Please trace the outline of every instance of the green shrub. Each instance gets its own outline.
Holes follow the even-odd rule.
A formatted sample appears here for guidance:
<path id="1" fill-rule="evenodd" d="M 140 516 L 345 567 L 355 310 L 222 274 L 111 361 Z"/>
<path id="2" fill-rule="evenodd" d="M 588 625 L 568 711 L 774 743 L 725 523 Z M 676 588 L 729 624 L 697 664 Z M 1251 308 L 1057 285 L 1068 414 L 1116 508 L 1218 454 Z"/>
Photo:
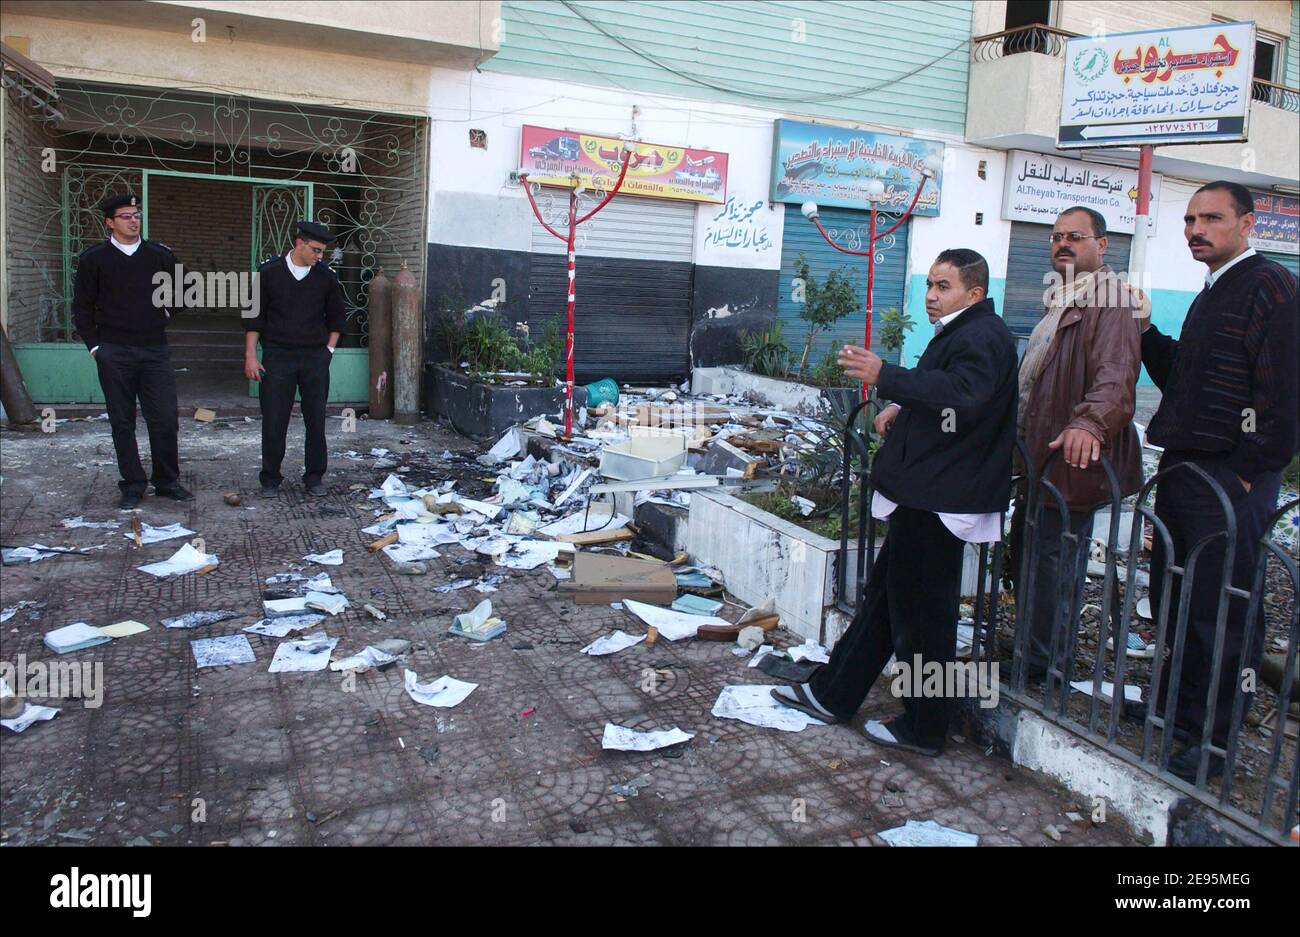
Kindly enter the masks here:
<path id="1" fill-rule="evenodd" d="M 806 257 L 801 252 L 795 266 L 796 282 L 802 284 L 803 301 L 800 305 L 799 315 L 808 325 L 797 374 L 800 379 L 804 377 L 812 344 L 817 334 L 828 329 L 841 319 L 858 311 L 861 307 L 853 289 L 852 276 L 847 267 L 832 271 L 822 284 L 812 276 Z"/>
<path id="2" fill-rule="evenodd" d="M 744 367 L 752 373 L 764 376 L 783 377 L 788 373 L 788 363 L 790 350 L 783 337 L 782 323 L 778 320 L 770 324 L 768 328 L 757 331 L 746 331 L 741 333 L 742 345 L 742 359 Z"/>

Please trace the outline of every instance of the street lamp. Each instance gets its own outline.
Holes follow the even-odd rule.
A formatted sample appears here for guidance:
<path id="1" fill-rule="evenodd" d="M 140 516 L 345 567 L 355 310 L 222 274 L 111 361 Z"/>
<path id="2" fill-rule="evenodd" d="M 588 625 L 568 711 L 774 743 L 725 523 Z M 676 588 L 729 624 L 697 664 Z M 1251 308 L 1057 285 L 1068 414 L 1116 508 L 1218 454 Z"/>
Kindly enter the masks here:
<path id="1" fill-rule="evenodd" d="M 540 224 L 551 234 L 566 243 L 567 267 L 567 297 L 565 413 L 565 438 L 572 438 L 574 371 L 574 329 L 576 261 L 575 239 L 577 226 L 586 221 L 604 208 L 621 189 L 629 167 L 632 149 L 625 141 L 622 146 L 620 173 L 614 185 L 605 196 L 591 211 L 578 218 L 577 211 L 577 197 L 585 191 L 576 169 L 570 177 L 567 236 L 561 233 L 546 222 L 533 196 L 526 171 L 519 172 L 518 177 L 534 214 Z"/>
<path id="2" fill-rule="evenodd" d="M 827 243 L 840 252 L 852 255 L 867 257 L 866 313 L 864 347 L 870 351 L 873 313 L 873 292 L 876 242 L 895 232 L 912 214 L 927 180 L 937 177 L 942 164 L 936 156 L 926 156 L 920 169 L 921 180 L 909 206 L 896 223 L 880 234 L 876 233 L 878 203 L 885 194 L 885 185 L 878 177 L 868 180 L 865 187 L 867 197 L 871 204 L 867 250 L 852 250 L 836 243 L 820 223 L 818 205 L 812 201 L 804 202 L 800 212 L 815 225 Z M 865 402 L 870 388 L 864 381 L 860 398 Z"/>

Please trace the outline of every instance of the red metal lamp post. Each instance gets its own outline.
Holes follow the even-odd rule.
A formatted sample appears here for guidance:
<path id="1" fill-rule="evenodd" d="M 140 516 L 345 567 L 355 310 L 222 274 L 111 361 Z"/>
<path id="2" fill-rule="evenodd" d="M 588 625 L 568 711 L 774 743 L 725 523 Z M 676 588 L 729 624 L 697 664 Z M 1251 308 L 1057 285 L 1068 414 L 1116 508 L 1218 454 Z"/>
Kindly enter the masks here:
<path id="1" fill-rule="evenodd" d="M 864 348 L 870 351 L 873 313 L 873 292 L 876 242 L 892 234 L 910 217 L 918 201 L 927 180 L 936 177 L 940 167 L 932 160 L 927 160 L 920 171 L 921 179 L 910 204 L 895 224 L 880 234 L 876 232 L 878 210 L 877 205 L 885 190 L 883 183 L 878 179 L 870 179 L 866 185 L 867 195 L 871 203 L 867 251 L 853 250 L 837 244 L 820 223 L 818 206 L 814 201 L 805 202 L 801 207 L 802 214 L 815 225 L 828 244 L 842 253 L 867 257 L 866 314 Z M 869 392 L 868 385 L 864 381 L 860 397 L 865 402 Z"/>
<path id="2" fill-rule="evenodd" d="M 632 153 L 631 149 L 624 147 L 620 173 L 613 187 L 596 207 L 581 217 L 577 217 L 577 198 L 580 188 L 579 179 L 576 172 L 571 176 L 569 189 L 568 228 L 567 236 L 557 231 L 544 220 L 530 189 L 527 173 L 520 172 L 519 177 L 534 214 L 539 222 L 550 234 L 567 243 L 567 304 L 565 411 L 565 437 L 572 437 L 574 372 L 574 328 L 576 257 L 575 247 L 576 227 L 603 209 L 621 188 L 627 172 Z"/>

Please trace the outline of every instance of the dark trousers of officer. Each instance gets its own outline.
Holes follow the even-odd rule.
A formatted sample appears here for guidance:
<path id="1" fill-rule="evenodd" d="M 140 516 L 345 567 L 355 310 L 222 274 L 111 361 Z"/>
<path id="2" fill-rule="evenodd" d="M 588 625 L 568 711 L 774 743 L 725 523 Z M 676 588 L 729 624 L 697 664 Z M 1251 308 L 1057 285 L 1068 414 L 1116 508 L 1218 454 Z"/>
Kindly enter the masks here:
<path id="1" fill-rule="evenodd" d="M 1212 687 L 1212 670 L 1218 606 L 1225 554 L 1225 542 L 1220 536 L 1203 548 L 1196 559 L 1190 593 L 1184 652 L 1177 695 L 1175 735 L 1189 734 L 1191 742 L 1198 743 L 1208 715 L 1208 697 L 1216 699 L 1211 741 L 1225 746 L 1230 727 L 1234 693 L 1243 681 L 1243 669 L 1252 668 L 1257 676 L 1264 643 L 1263 616 L 1258 616 L 1250 645 L 1245 647 L 1247 599 L 1229 597 L 1220 679 Z M 1229 499 L 1236 522 L 1236 545 L 1231 565 L 1231 584 L 1248 592 L 1253 588 L 1259 543 L 1276 508 L 1282 473 L 1274 471 L 1260 474 L 1248 494 L 1235 474 L 1224 465 L 1225 456 L 1164 452 L 1159 467 L 1161 471 L 1184 461 L 1198 465 L 1216 480 Z M 1225 530 L 1227 522 L 1220 501 L 1207 484 L 1185 469 L 1163 478 L 1157 483 L 1154 513 L 1168 527 L 1176 565 L 1185 565 L 1189 550 L 1203 538 Z M 1171 665 L 1183 577 L 1173 573 L 1165 645 L 1171 655 L 1163 672 L 1155 712 L 1164 715 L 1173 669 Z M 1154 536 L 1150 592 L 1154 616 L 1158 622 L 1167 558 L 1161 536 Z M 1245 715 L 1256 694 L 1246 695 Z"/>
<path id="2" fill-rule="evenodd" d="M 301 409 L 305 426 L 304 485 L 311 486 L 321 481 L 327 467 L 327 449 L 325 427 L 331 354 L 325 345 L 299 348 L 263 346 L 262 364 L 265 369 L 259 389 L 259 397 L 262 414 L 262 467 L 259 477 L 262 485 L 279 485 L 283 479 L 280 469 L 285 453 L 287 432 L 296 393 L 300 396 Z"/>
<path id="3" fill-rule="evenodd" d="M 169 348 L 165 345 L 141 346 L 101 343 L 94 355 L 108 415 L 121 479 L 119 486 L 123 493 L 144 494 L 149 481 L 160 491 L 176 486 L 179 476 L 177 392 Z M 152 466 L 151 475 L 146 479 L 136 439 L 136 405 L 137 397 L 148 429 Z"/>
<path id="4" fill-rule="evenodd" d="M 809 680 L 814 696 L 820 704 L 839 718 L 850 719 L 861 705 L 892 654 L 909 668 L 915 668 L 918 653 L 923 664 L 937 663 L 945 671 L 955 657 L 964 543 L 946 528 L 936 513 L 898 506 L 890 516 L 888 532 L 872 568 L 870 580 L 849 629 L 836 644 L 827 663 Z M 946 698 L 915 698 L 906 693 L 903 697 L 906 726 L 921 742 L 942 745 L 948 726 L 950 703 Z"/>

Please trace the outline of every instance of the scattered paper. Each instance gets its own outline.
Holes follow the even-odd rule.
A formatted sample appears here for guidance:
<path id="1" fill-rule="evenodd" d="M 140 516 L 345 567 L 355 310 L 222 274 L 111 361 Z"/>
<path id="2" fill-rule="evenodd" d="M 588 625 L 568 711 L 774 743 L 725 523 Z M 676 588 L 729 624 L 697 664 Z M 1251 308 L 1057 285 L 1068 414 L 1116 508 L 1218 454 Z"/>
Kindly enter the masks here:
<path id="1" fill-rule="evenodd" d="M 720 618 L 679 612 L 625 598 L 623 602 L 626 609 L 649 626 L 655 627 L 661 636 L 668 640 L 673 641 L 695 636 L 701 625 L 714 625 L 729 626 L 731 623 Z"/>
<path id="2" fill-rule="evenodd" d="M 754 653 L 753 658 L 749 661 L 747 666 L 752 668 L 757 667 L 760 661 L 769 654 L 773 653 L 777 650 L 774 646 L 765 644 L 759 647 Z"/>
<path id="3" fill-rule="evenodd" d="M 326 612 L 332 616 L 338 614 L 349 607 L 349 602 L 345 596 L 335 593 L 325 593 L 312 591 L 305 594 L 305 608 Z"/>
<path id="4" fill-rule="evenodd" d="M 325 616 L 317 614 L 298 614 L 271 618 L 265 618 L 243 629 L 244 632 L 279 638 L 284 638 L 294 632 L 305 631 L 325 620 Z"/>
<path id="5" fill-rule="evenodd" d="M 909 820 L 903 826 L 880 832 L 880 837 L 892 846 L 956 846 L 961 847 L 978 846 L 979 836 L 943 826 L 932 820 L 921 821 Z"/>
<path id="6" fill-rule="evenodd" d="M 132 620 L 125 621 L 98 628 L 101 633 L 110 638 L 115 639 L 123 638 L 150 630 L 145 624 Z"/>
<path id="7" fill-rule="evenodd" d="M 214 554 L 206 554 L 199 551 L 191 544 L 187 543 L 168 559 L 164 561 L 137 567 L 138 570 L 160 578 L 191 573 L 204 567 L 218 564 L 220 559 Z"/>
<path id="8" fill-rule="evenodd" d="M 174 629 L 190 629 L 234 618 L 240 617 L 241 613 L 229 610 L 218 610 L 216 611 L 199 611 L 186 613 L 181 615 L 162 619 L 161 623 L 165 628 Z"/>
<path id="9" fill-rule="evenodd" d="M 518 570 L 533 570 L 548 563 L 553 563 L 561 553 L 573 553 L 575 549 L 573 544 L 555 541 L 525 540 L 514 544 L 506 554 L 495 556 L 495 562 L 499 565 Z"/>
<path id="10" fill-rule="evenodd" d="M 512 458 L 520 452 L 521 447 L 517 431 L 512 426 L 485 455 L 492 457 L 492 465 Z"/>
<path id="11" fill-rule="evenodd" d="M 618 513 L 611 518 L 608 508 L 601 510 L 601 505 L 593 505 L 590 511 L 580 510 L 558 521 L 553 522 L 537 529 L 537 534 L 553 538 L 585 532 L 605 530 L 612 531 L 617 530 L 630 522 L 630 518 Z"/>
<path id="12" fill-rule="evenodd" d="M 106 643 L 111 639 L 103 634 L 99 629 L 84 622 L 78 622 L 46 633 L 43 640 L 47 647 L 59 654 L 69 653 Z"/>
<path id="13" fill-rule="evenodd" d="M 340 639 L 330 637 L 326 634 L 322 633 L 284 642 L 278 646 L 269 668 L 270 673 L 287 672 L 310 672 L 323 670 L 328 666 L 330 655 Z"/>
<path id="14" fill-rule="evenodd" d="M 621 630 L 617 630 L 610 634 L 599 638 L 581 649 L 580 653 L 586 654 L 590 656 L 602 656 L 615 653 L 640 643 L 645 640 L 645 635 L 636 636 L 627 634 Z"/>
<path id="15" fill-rule="evenodd" d="M 190 643 L 195 659 L 197 668 L 234 665 L 255 662 L 255 654 L 246 637 L 242 634 L 194 640 Z"/>
<path id="16" fill-rule="evenodd" d="M 477 580 L 469 579 L 461 579 L 456 581 L 442 586 L 432 587 L 431 591 L 436 593 L 445 594 L 474 585 Z"/>
<path id="17" fill-rule="evenodd" d="M 724 687 L 711 712 L 714 717 L 734 719 L 756 726 L 787 731 L 801 731 L 809 726 L 821 726 L 827 724 L 802 712 L 783 705 L 771 696 L 772 685 L 732 685 Z"/>
<path id="18" fill-rule="evenodd" d="M 808 660 L 814 662 L 829 663 L 828 651 L 813 639 L 808 639 L 802 645 L 798 645 L 785 649 L 793 662 Z"/>
<path id="19" fill-rule="evenodd" d="M 443 708 L 454 707 L 463 701 L 477 688 L 478 684 L 460 681 L 445 675 L 425 684 L 418 683 L 416 673 L 410 670 L 404 670 L 404 685 L 409 696 L 418 703 Z"/>
<path id="20" fill-rule="evenodd" d="M 602 740 L 602 748 L 608 750 L 647 752 L 675 745 L 690 740 L 695 735 L 683 731 L 675 726 L 668 730 L 641 732 L 611 723 L 606 723 Z"/>
<path id="21" fill-rule="evenodd" d="M 421 543 L 404 543 L 400 542 L 386 545 L 382 549 L 383 553 L 395 562 L 413 562 L 440 558 L 442 554 L 431 546 Z"/>
<path id="22" fill-rule="evenodd" d="M 11 549 L 5 552 L 3 559 L 7 562 L 22 560 L 26 560 L 30 562 L 36 562 L 45 558 L 61 555 L 45 545 L 37 543 L 30 546 L 24 546 Z"/>
<path id="23" fill-rule="evenodd" d="M 303 560 L 313 562 L 321 565 L 336 566 L 341 566 L 343 563 L 343 550 L 340 548 L 320 554 L 309 554 L 303 557 Z"/>
<path id="24" fill-rule="evenodd" d="M 264 600 L 264 615 L 270 619 L 286 616 L 295 616 L 304 614 L 307 609 L 305 595 L 283 599 Z"/>
<path id="25" fill-rule="evenodd" d="M 15 732 L 21 732 L 37 721 L 44 721 L 54 718 L 60 710 L 53 707 L 40 706 L 28 703 L 18 715 L 11 719 L 0 720 L 0 725 Z M 0 679 L 0 698 L 16 695 L 4 679 Z"/>
<path id="26" fill-rule="evenodd" d="M 178 523 L 159 527 L 155 527 L 146 523 L 141 523 L 141 544 L 149 544 L 179 537 L 192 536 L 195 532 L 184 527 Z M 128 539 L 134 540 L 134 532 L 124 532 L 123 536 Z"/>
<path id="27" fill-rule="evenodd" d="M 1141 702 L 1141 687 L 1126 683 L 1124 688 L 1125 702 Z M 1093 680 L 1088 680 L 1070 682 L 1070 686 L 1077 691 L 1090 696 L 1093 694 Z M 1114 686 L 1112 682 L 1103 680 L 1101 686 L 1101 698 L 1108 700 L 1113 699 Z"/>
<path id="28" fill-rule="evenodd" d="M 99 522 L 89 522 L 84 520 L 82 516 L 62 520 L 62 526 L 67 529 L 82 528 L 107 529 L 115 529 L 120 526 L 120 522 L 113 521 Z"/>
<path id="29" fill-rule="evenodd" d="M 354 670 L 364 671 L 389 664 L 397 660 L 397 656 L 386 653 L 373 646 L 366 646 L 362 651 L 355 655 L 333 662 L 329 665 L 331 670 L 336 671 Z"/>

